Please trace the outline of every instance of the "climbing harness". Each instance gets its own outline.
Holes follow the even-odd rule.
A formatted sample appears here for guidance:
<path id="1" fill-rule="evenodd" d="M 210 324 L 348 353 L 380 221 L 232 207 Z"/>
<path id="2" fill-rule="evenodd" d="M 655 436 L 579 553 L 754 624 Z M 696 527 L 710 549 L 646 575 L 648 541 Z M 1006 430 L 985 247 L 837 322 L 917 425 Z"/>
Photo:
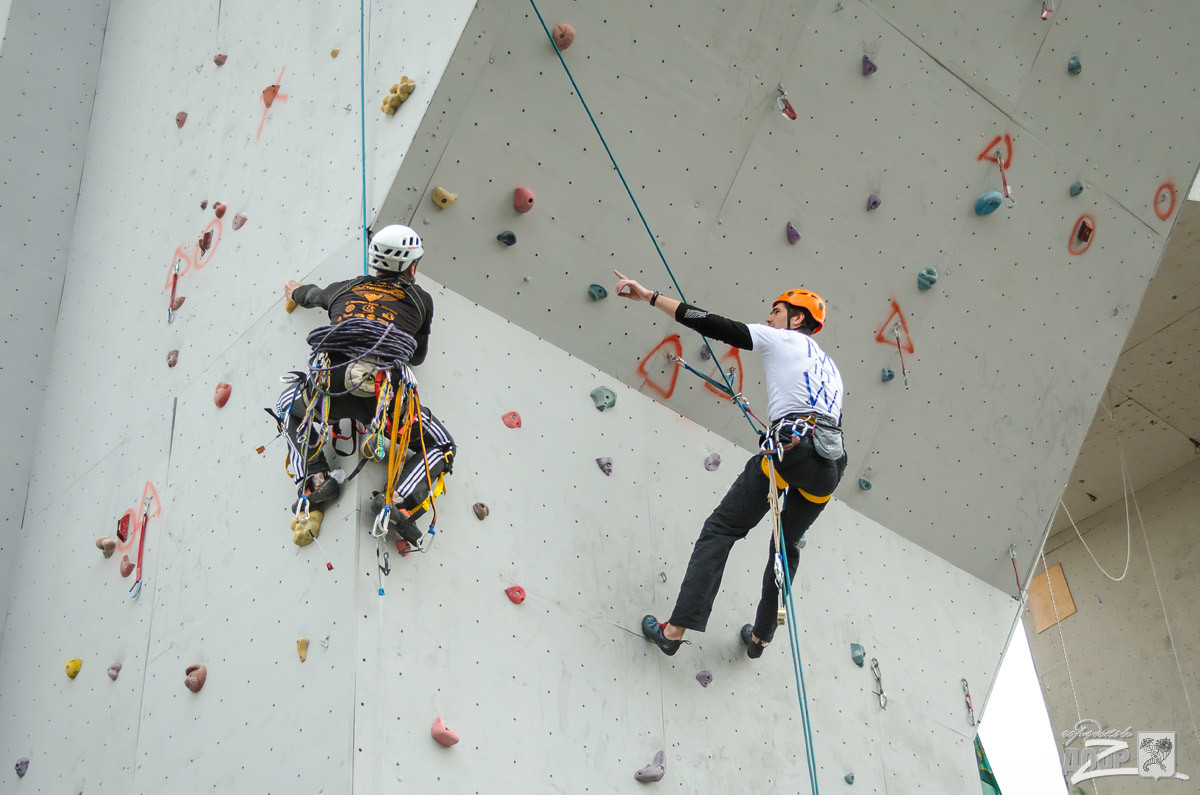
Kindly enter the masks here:
<path id="1" fill-rule="evenodd" d="M 876 681 L 877 691 L 872 692 L 877 695 L 881 709 L 887 709 L 888 698 L 883 688 L 881 674 L 879 664 L 877 658 L 872 658 L 871 663 L 871 670 Z"/>
<path id="2" fill-rule="evenodd" d="M 592 124 L 641 221 L 681 300 L 686 301 L 685 294 L 674 275 L 667 260 L 607 142 L 555 40 L 539 9 L 535 0 L 530 0 L 531 5 L 547 37 L 550 41 L 573 88 Z M 754 432 L 758 434 L 759 430 L 751 418 L 744 401 L 737 404 Z M 701 334 L 705 346 L 713 360 L 717 359 L 708 338 Z M 726 387 L 730 396 L 736 395 L 732 382 L 726 382 Z"/>
<path id="3" fill-rule="evenodd" d="M 773 439 L 766 435 L 762 441 L 762 450 L 768 471 L 768 499 L 772 515 L 773 535 L 775 546 L 775 558 L 774 562 L 776 581 L 783 603 L 785 613 L 798 697 L 800 706 L 811 792 L 815 795 L 819 792 L 813 748 L 813 741 L 799 644 L 797 623 L 791 586 L 791 579 L 786 556 L 783 552 L 781 514 L 778 490 L 775 486 L 776 482 L 775 460 L 778 453 Z"/>
<path id="4" fill-rule="evenodd" d="M 147 496 L 143 501 L 143 512 L 139 537 L 139 544 L 136 564 L 135 579 L 129 591 L 129 598 L 138 598 L 143 585 L 142 570 L 146 531 L 148 526 L 149 514 L 149 509 L 153 500 L 153 496 Z"/>

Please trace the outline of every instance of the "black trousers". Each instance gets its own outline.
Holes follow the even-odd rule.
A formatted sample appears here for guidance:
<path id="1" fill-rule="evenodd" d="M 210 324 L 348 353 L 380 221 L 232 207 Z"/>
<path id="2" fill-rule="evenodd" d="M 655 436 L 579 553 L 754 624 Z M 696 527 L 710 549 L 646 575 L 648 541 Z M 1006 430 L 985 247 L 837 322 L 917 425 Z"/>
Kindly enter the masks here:
<path id="1" fill-rule="evenodd" d="M 747 461 L 745 468 L 706 521 L 696 542 L 669 623 L 697 631 L 705 630 L 732 545 L 758 524 L 769 509 L 768 479 L 762 470 L 762 455 L 757 453 Z M 824 508 L 827 502 L 812 502 L 799 491 L 818 497 L 831 495 L 842 477 L 848 460 L 844 453 L 838 462 L 826 459 L 815 453 L 811 436 L 806 436 L 776 464 L 776 471 L 789 485 L 781 517 L 782 535 L 790 577 L 794 578 L 799 560 L 799 542 Z M 774 571 L 775 544 L 772 533 L 762 586 L 762 594 L 753 626 L 755 636 L 764 642 L 772 639 L 776 630 L 779 594 Z"/>

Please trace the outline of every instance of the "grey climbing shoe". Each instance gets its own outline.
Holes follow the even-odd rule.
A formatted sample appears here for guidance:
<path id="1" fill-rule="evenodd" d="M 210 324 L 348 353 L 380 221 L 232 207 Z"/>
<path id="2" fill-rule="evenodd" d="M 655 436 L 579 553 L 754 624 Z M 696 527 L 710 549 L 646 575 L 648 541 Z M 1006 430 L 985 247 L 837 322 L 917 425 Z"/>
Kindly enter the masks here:
<path id="1" fill-rule="evenodd" d="M 311 508 L 322 507 L 337 500 L 340 495 L 341 487 L 337 480 L 326 473 L 320 473 L 324 476 L 322 482 L 314 487 L 310 485 L 305 487 L 305 494 Z M 292 512 L 296 512 L 298 500 L 292 504 Z"/>
<path id="2" fill-rule="evenodd" d="M 753 628 L 751 624 L 745 624 L 740 631 L 740 638 L 742 642 L 747 648 L 746 655 L 752 659 L 758 659 L 762 654 L 766 644 L 756 642 L 753 638 Z"/>
<path id="3" fill-rule="evenodd" d="M 643 635 L 649 640 L 656 644 L 663 653 L 672 657 L 683 643 L 690 643 L 685 640 L 670 640 L 662 633 L 666 624 L 660 624 L 654 615 L 645 615 L 642 621 L 641 626 Z"/>
<path id="4" fill-rule="evenodd" d="M 409 517 L 408 512 L 394 505 L 388 515 L 389 523 L 388 530 L 396 532 L 398 536 L 415 546 L 420 540 L 423 533 L 413 520 Z M 370 508 L 373 515 L 378 515 L 383 509 L 385 505 L 384 495 L 378 492 L 373 492 Z"/>

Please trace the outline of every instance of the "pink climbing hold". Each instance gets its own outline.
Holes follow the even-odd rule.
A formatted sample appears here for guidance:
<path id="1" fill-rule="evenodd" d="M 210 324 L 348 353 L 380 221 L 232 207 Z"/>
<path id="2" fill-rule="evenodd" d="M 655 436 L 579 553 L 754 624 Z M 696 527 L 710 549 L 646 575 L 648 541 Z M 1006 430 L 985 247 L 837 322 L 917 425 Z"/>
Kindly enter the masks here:
<path id="1" fill-rule="evenodd" d="M 172 303 L 172 309 L 175 311 L 179 310 L 184 303 L 187 297 L 182 296 L 178 296 Z"/>
<path id="2" fill-rule="evenodd" d="M 707 670 L 701 670 L 696 676 L 697 681 L 699 682 L 701 686 L 707 688 L 709 684 L 713 681 L 713 675 L 711 671 Z"/>
<path id="3" fill-rule="evenodd" d="M 656 754 L 653 762 L 636 772 L 634 776 L 637 781 L 642 782 L 656 782 L 661 780 L 665 774 L 664 756 L 664 752 L 660 750 Z"/>
<path id="4" fill-rule="evenodd" d="M 505 589 L 505 592 L 509 599 L 515 604 L 520 604 L 526 599 L 526 592 L 520 585 L 515 585 Z"/>
<path id="5" fill-rule="evenodd" d="M 116 662 L 108 667 L 107 674 L 111 680 L 116 681 L 123 666 L 121 662 Z"/>
<path id="6" fill-rule="evenodd" d="M 222 66 L 226 63 L 228 56 L 224 53 L 217 53 L 214 57 L 214 63 L 218 66 Z"/>
<path id="7" fill-rule="evenodd" d="M 192 693 L 198 693 L 202 688 L 206 682 L 207 670 L 205 665 L 196 664 L 187 667 L 185 671 L 185 685 Z"/>
<path id="8" fill-rule="evenodd" d="M 235 231 L 240 229 L 245 224 L 248 219 L 244 214 L 239 213 L 235 215 L 232 222 L 232 226 Z"/>
<path id="9" fill-rule="evenodd" d="M 717 453 L 713 453 L 705 457 L 704 466 L 707 471 L 714 471 L 721 465 L 721 456 Z"/>
<path id="10" fill-rule="evenodd" d="M 214 395 L 214 402 L 219 409 L 225 406 L 230 396 L 232 387 L 228 382 L 220 382 L 216 387 Z"/>
<path id="11" fill-rule="evenodd" d="M 788 221 L 786 228 L 786 234 L 789 244 L 795 245 L 801 240 L 801 234 L 791 221 Z"/>
<path id="12" fill-rule="evenodd" d="M 599 457 L 595 459 L 598 466 L 603 473 L 607 476 L 611 476 L 613 468 L 613 461 L 611 457 Z"/>
<path id="13" fill-rule="evenodd" d="M 15 765 L 15 771 L 19 778 L 22 778 L 26 775 L 30 762 L 29 758 L 19 758 Z"/>
<path id="14" fill-rule="evenodd" d="M 120 564 L 120 573 L 122 577 L 128 577 L 134 570 L 135 566 L 130 560 L 128 555 L 124 555 Z"/>
<path id="15" fill-rule="evenodd" d="M 167 363 L 169 368 L 172 368 L 176 366 L 178 360 L 179 352 L 178 350 L 170 350 L 167 355 Z"/>
<path id="16" fill-rule="evenodd" d="M 447 728 L 442 718 L 438 716 L 432 724 L 431 735 L 442 746 L 449 747 L 457 744 L 460 740 L 459 734 Z"/>
<path id="17" fill-rule="evenodd" d="M 510 411 L 502 416 L 502 421 L 508 428 L 513 429 L 520 428 L 522 425 L 521 419 L 518 413 L 514 411 Z"/>
<path id="18" fill-rule="evenodd" d="M 215 214 L 218 219 L 222 218 L 225 214 L 227 208 L 223 203 L 215 202 L 213 207 Z"/>
<path id="19" fill-rule="evenodd" d="M 514 192 L 513 206 L 519 213 L 527 213 L 533 208 L 534 202 L 534 195 L 532 191 L 524 187 L 517 187 Z"/>
<path id="20" fill-rule="evenodd" d="M 176 114 L 175 120 L 176 120 L 177 127 L 181 129 L 184 125 L 187 119 L 188 115 L 185 111 L 181 111 Z"/>
<path id="21" fill-rule="evenodd" d="M 117 542 L 113 539 L 101 536 L 96 539 L 96 547 L 102 551 L 104 558 L 109 558 L 115 553 Z"/>
<path id="22" fill-rule="evenodd" d="M 555 44 L 560 51 L 568 49 L 573 42 L 575 37 L 575 30 L 570 24 L 560 23 L 555 26 L 552 31 L 552 36 Z"/>

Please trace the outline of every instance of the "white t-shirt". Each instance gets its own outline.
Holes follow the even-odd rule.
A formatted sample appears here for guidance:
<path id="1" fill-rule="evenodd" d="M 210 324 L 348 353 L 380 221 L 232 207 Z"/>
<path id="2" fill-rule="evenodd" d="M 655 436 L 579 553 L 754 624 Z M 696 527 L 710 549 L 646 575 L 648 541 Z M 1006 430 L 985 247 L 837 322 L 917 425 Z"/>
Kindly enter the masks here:
<path id="1" fill-rule="evenodd" d="M 773 422 L 789 414 L 817 412 L 838 423 L 842 413 L 843 385 L 840 373 L 834 362 L 811 337 L 795 330 L 779 329 L 763 324 L 748 324 L 754 351 L 762 356 L 767 386 L 769 419 Z"/>

